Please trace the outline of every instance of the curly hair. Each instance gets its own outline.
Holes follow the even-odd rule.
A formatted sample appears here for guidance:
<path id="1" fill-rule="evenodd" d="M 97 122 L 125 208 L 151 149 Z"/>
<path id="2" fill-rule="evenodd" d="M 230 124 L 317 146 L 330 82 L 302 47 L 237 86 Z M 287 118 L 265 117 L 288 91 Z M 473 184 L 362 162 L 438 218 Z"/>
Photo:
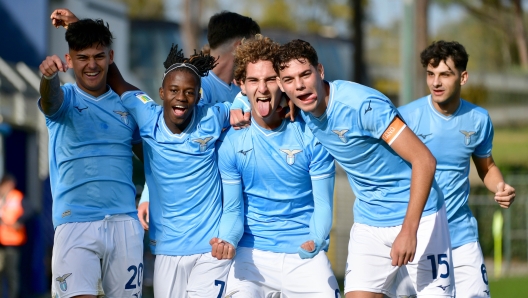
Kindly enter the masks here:
<path id="1" fill-rule="evenodd" d="M 422 67 L 426 68 L 430 63 L 433 67 L 437 67 L 441 61 L 446 62 L 448 58 L 452 58 L 454 62 L 456 68 L 461 71 L 465 71 L 467 66 L 469 56 L 466 51 L 463 45 L 455 41 L 447 42 L 443 40 L 433 42 L 431 45 L 429 45 L 420 55 Z"/>
<path id="2" fill-rule="evenodd" d="M 208 24 L 207 39 L 211 49 L 216 49 L 228 41 L 234 38 L 248 38 L 256 34 L 260 33 L 260 27 L 253 19 L 233 12 L 223 11 L 216 14 L 211 17 Z"/>
<path id="3" fill-rule="evenodd" d="M 164 78 L 170 72 L 177 69 L 187 71 L 196 75 L 199 82 L 201 77 L 207 76 L 210 70 L 212 70 L 217 64 L 215 58 L 209 55 L 202 52 L 197 53 L 196 49 L 193 54 L 188 58 L 184 57 L 182 49 L 178 49 L 178 45 L 172 44 L 171 48 L 167 57 L 163 64 L 166 69 L 164 73 Z"/>
<path id="4" fill-rule="evenodd" d="M 274 65 L 275 55 L 280 46 L 279 44 L 271 40 L 271 39 L 260 34 L 256 34 L 254 38 L 248 39 L 243 39 L 241 45 L 237 47 L 235 54 L 235 58 L 234 62 L 235 66 L 234 71 L 234 77 L 237 82 L 243 82 L 246 78 L 246 68 L 249 63 L 255 63 L 260 60 L 269 61 Z"/>
<path id="5" fill-rule="evenodd" d="M 303 40 L 297 39 L 289 42 L 281 46 L 280 47 L 276 54 L 276 59 L 274 65 L 274 69 L 278 74 L 282 70 L 288 66 L 289 61 L 296 59 L 303 64 L 307 60 L 312 66 L 317 67 L 319 63 L 317 53 L 315 49 L 311 45 L 311 44 Z"/>
<path id="6" fill-rule="evenodd" d="M 110 32 L 108 23 L 105 24 L 102 19 L 82 19 L 69 25 L 64 35 L 70 50 L 79 51 L 92 47 L 93 45 L 107 47 L 111 46 L 113 37 L 111 32 Z"/>

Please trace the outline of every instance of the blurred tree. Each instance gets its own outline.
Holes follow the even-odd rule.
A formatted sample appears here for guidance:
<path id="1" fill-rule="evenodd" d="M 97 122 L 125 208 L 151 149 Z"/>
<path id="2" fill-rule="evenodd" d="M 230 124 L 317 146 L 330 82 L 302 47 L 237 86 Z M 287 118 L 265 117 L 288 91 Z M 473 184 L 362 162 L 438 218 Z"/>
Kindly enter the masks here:
<path id="1" fill-rule="evenodd" d="M 131 19 L 162 19 L 164 16 L 164 0 L 117 0 L 118 2 L 125 3 L 129 8 L 128 14 Z"/>
<path id="2" fill-rule="evenodd" d="M 297 29 L 292 14 L 289 4 L 284 0 L 273 0 L 267 2 L 267 5 L 265 5 L 263 15 L 260 21 L 258 21 L 259 25 L 263 28 L 284 29 L 294 31 Z"/>
<path id="3" fill-rule="evenodd" d="M 359 0 L 349 0 L 353 12 L 352 23 L 351 21 L 352 27 L 354 47 L 353 56 L 353 81 L 354 81 L 360 84 L 367 84 L 367 73 L 365 67 L 366 65 L 364 57 L 364 25 L 363 27 L 364 17 L 365 1 Z"/>
<path id="4" fill-rule="evenodd" d="M 184 47 L 183 47 L 185 55 L 189 56 L 194 53 L 194 49 L 198 49 L 200 30 L 200 16 L 202 15 L 203 7 L 203 0 L 184 0 L 184 16 L 183 21 L 181 25 L 181 30 L 184 42 Z"/>
<path id="5" fill-rule="evenodd" d="M 422 65 L 421 65 L 419 56 L 422 51 L 429 45 L 428 38 L 428 12 L 429 0 L 416 0 L 415 11 L 415 52 L 414 50 L 416 56 L 415 61 L 415 71 L 414 94 L 414 98 L 419 98 L 423 96 L 428 93 L 428 89 L 426 83 L 426 78 L 425 71 Z"/>
<path id="6" fill-rule="evenodd" d="M 521 0 L 439 0 L 435 0 L 441 5 L 445 6 L 455 4 L 460 5 L 466 9 L 470 14 L 482 22 L 483 25 L 493 30 L 498 30 L 502 33 L 503 41 L 510 46 L 508 47 L 507 62 L 519 65 L 525 70 L 528 70 L 528 53 L 526 31 L 523 16 L 524 12 L 522 7 Z"/>

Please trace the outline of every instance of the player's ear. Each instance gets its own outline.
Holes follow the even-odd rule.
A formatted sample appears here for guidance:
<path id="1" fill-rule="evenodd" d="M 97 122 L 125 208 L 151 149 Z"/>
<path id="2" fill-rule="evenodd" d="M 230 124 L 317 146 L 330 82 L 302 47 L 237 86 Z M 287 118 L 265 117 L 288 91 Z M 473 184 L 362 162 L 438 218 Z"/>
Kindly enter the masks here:
<path id="1" fill-rule="evenodd" d="M 68 68 L 73 68 L 72 58 L 71 58 L 70 54 L 66 53 L 68 54 L 65 54 L 65 59 L 68 66 Z"/>
<path id="2" fill-rule="evenodd" d="M 109 52 L 109 64 L 112 64 L 113 63 L 113 59 L 114 53 L 113 49 L 110 49 Z"/>
<path id="3" fill-rule="evenodd" d="M 285 93 L 285 91 L 282 85 L 281 80 L 279 76 L 277 76 L 276 79 L 278 85 L 281 91 Z"/>
<path id="4" fill-rule="evenodd" d="M 468 78 L 469 76 L 467 71 L 465 69 L 461 74 L 461 80 L 460 84 L 461 86 L 467 83 Z"/>
<path id="5" fill-rule="evenodd" d="M 161 100 L 163 101 L 164 99 L 164 93 L 163 86 L 159 88 L 159 95 Z"/>
<path id="6" fill-rule="evenodd" d="M 317 66 L 317 71 L 319 72 L 321 79 L 324 79 L 324 68 L 322 64 L 320 62 Z"/>

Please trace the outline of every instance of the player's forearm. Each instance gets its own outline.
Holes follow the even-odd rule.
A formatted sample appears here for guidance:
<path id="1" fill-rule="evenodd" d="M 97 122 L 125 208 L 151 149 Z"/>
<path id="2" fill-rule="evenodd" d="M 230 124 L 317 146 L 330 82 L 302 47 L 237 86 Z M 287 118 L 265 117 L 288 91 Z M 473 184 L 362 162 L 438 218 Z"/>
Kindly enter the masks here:
<path id="1" fill-rule="evenodd" d="M 124 93 L 128 91 L 140 90 L 136 87 L 129 83 L 124 79 L 115 63 L 113 63 L 109 65 L 108 71 L 107 82 L 110 87 L 120 96 Z"/>
<path id="2" fill-rule="evenodd" d="M 40 104 L 43 112 L 47 115 L 51 115 L 58 111 L 63 101 L 63 92 L 60 87 L 60 83 L 58 75 L 55 75 L 52 79 L 47 79 L 43 76 L 40 83 L 40 96 L 41 94 Z"/>
<path id="3" fill-rule="evenodd" d="M 335 177 L 331 176 L 323 179 L 312 180 L 312 185 L 314 201 L 314 211 L 310 223 L 310 234 L 313 238 L 309 240 L 319 239 L 323 240 L 327 238 L 330 232 L 332 226 L 333 208 L 333 198 Z"/>
<path id="4" fill-rule="evenodd" d="M 412 164 L 412 171 L 409 203 L 403 224 L 402 229 L 409 229 L 413 231 L 417 231 L 423 210 L 429 196 L 433 181 L 436 168 L 436 160 L 429 153 L 420 158 L 415 160 Z"/>
<path id="5" fill-rule="evenodd" d="M 487 189 L 493 193 L 497 192 L 497 186 L 500 182 L 504 182 L 504 179 L 500 170 L 497 166 L 493 163 L 488 169 L 486 173 L 481 178 Z"/>
<path id="6" fill-rule="evenodd" d="M 222 216 L 220 221 L 218 238 L 228 242 L 236 248 L 244 232 L 244 217 L 242 205 L 243 205 L 242 190 L 242 186 L 240 183 L 236 184 L 231 184 L 223 183 L 223 209 Z"/>

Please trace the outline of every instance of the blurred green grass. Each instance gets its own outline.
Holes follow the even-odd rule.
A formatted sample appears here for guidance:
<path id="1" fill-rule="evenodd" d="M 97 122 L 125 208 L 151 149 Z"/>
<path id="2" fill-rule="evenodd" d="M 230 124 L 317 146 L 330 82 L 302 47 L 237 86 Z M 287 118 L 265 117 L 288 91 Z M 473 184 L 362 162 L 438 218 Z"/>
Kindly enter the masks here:
<path id="1" fill-rule="evenodd" d="M 492 154 L 495 161 L 501 170 L 508 172 L 512 171 L 517 172 L 522 171 L 520 172 L 528 173 L 528 127 L 513 127 L 511 128 L 496 128 L 495 131 Z"/>
<path id="2" fill-rule="evenodd" d="M 528 276 L 523 276 L 521 277 L 509 277 L 503 278 L 496 280 L 490 280 L 489 284 L 491 297 L 498 298 L 521 297 L 528 297 Z"/>

